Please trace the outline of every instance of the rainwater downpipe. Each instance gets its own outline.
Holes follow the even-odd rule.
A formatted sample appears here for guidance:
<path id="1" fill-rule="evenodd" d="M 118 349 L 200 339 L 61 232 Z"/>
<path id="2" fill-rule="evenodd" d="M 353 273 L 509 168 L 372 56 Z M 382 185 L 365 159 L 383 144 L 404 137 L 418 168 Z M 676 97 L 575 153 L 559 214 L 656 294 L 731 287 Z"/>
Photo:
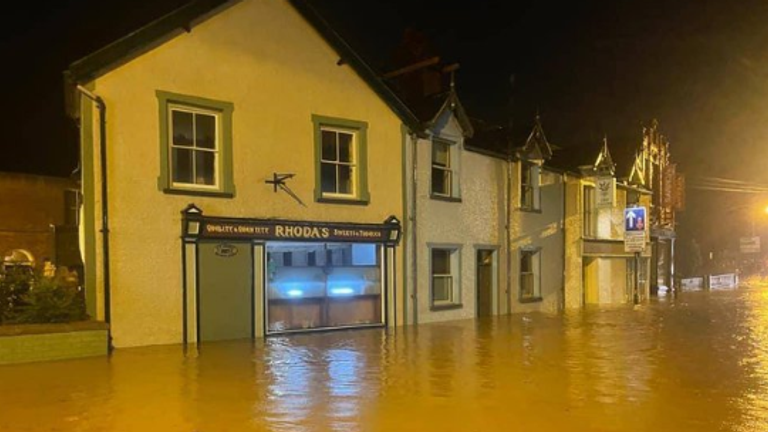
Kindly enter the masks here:
<path id="1" fill-rule="evenodd" d="M 110 351 L 112 348 L 111 325 L 111 298 L 109 240 L 108 195 L 106 144 L 106 114 L 107 108 L 103 99 L 81 85 L 77 85 L 77 90 L 95 103 L 99 111 L 99 135 L 100 157 L 101 194 L 102 214 L 102 232 L 104 292 L 104 318 L 105 322 L 108 326 L 108 344 Z"/>
<path id="2" fill-rule="evenodd" d="M 512 278 L 511 269 L 512 265 L 511 262 L 512 258 L 511 249 L 511 211 L 512 201 L 511 197 L 512 185 L 512 159 L 509 155 L 507 158 L 506 171 L 506 177 L 505 215 L 506 219 L 505 227 L 506 241 L 505 239 L 506 257 L 506 277 L 507 281 L 506 286 L 506 304 L 507 314 L 512 314 L 511 302 Z"/>
<path id="3" fill-rule="evenodd" d="M 410 218 L 412 245 L 412 261 L 411 265 L 412 271 L 412 281 L 411 285 L 412 289 L 411 298 L 413 326 L 418 325 L 418 252 L 419 246 L 417 242 L 417 190 L 417 162 L 418 150 L 417 152 L 418 137 L 416 133 L 411 133 L 411 164 L 412 176 L 411 181 L 411 209 Z"/>

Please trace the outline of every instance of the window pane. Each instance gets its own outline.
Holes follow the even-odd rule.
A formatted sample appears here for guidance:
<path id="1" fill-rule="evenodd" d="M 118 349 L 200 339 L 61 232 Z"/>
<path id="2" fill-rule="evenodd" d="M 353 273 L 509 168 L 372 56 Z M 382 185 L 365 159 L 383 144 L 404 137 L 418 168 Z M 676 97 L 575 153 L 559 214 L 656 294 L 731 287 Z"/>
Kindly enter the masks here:
<path id="1" fill-rule="evenodd" d="M 336 193 L 336 165 L 331 163 L 321 163 L 321 186 L 322 192 Z"/>
<path id="2" fill-rule="evenodd" d="M 193 184 L 193 174 L 192 165 L 193 151 L 188 149 L 173 148 L 172 153 L 172 160 L 173 158 L 172 166 L 173 170 L 172 177 L 174 183 L 182 183 Z"/>
<path id="3" fill-rule="evenodd" d="M 521 296 L 524 298 L 530 298 L 535 297 L 534 286 L 534 274 L 526 274 L 521 276 Z"/>
<path id="4" fill-rule="evenodd" d="M 215 185 L 215 153 L 206 151 L 197 151 L 195 159 L 195 172 L 196 176 L 195 183 L 205 185 Z"/>
<path id="5" fill-rule="evenodd" d="M 353 194 L 353 167 L 345 165 L 338 165 L 337 167 L 339 176 L 338 177 L 338 193 L 343 194 Z"/>
<path id="6" fill-rule="evenodd" d="M 352 134 L 346 133 L 338 133 L 339 159 L 339 161 L 349 163 L 353 162 L 352 157 L 352 140 Z"/>
<path id="7" fill-rule="evenodd" d="M 437 276 L 433 278 L 433 301 L 438 302 L 450 302 L 453 300 L 452 295 L 453 291 L 452 282 L 452 277 L 448 276 Z"/>
<path id="8" fill-rule="evenodd" d="M 337 161 L 337 155 L 336 132 L 323 130 L 321 133 L 322 135 L 322 159 L 328 161 Z"/>
<path id="9" fill-rule="evenodd" d="M 436 165 L 444 167 L 450 167 L 449 157 L 450 158 L 448 145 L 443 143 L 437 142 L 433 142 L 433 165 Z"/>
<path id="10" fill-rule="evenodd" d="M 451 195 L 451 183 L 450 181 L 451 171 L 439 168 L 433 167 L 432 172 L 432 191 L 439 194 L 446 195 Z"/>
<path id="11" fill-rule="evenodd" d="M 213 115 L 197 114 L 195 119 L 196 145 L 197 147 L 209 149 L 215 149 L 216 143 L 216 120 Z"/>
<path id="12" fill-rule="evenodd" d="M 193 132 L 192 128 L 193 122 L 193 114 L 188 112 L 172 110 L 172 129 L 173 145 L 180 146 L 192 146 L 193 142 Z"/>
<path id="13" fill-rule="evenodd" d="M 440 249 L 432 249 L 432 275 L 441 274 L 445 275 L 447 274 L 451 274 L 450 258 L 451 252 L 450 250 Z"/>
<path id="14" fill-rule="evenodd" d="M 531 273 L 533 269 L 532 268 L 532 254 L 528 252 L 522 252 L 521 256 L 520 269 L 521 273 Z"/>

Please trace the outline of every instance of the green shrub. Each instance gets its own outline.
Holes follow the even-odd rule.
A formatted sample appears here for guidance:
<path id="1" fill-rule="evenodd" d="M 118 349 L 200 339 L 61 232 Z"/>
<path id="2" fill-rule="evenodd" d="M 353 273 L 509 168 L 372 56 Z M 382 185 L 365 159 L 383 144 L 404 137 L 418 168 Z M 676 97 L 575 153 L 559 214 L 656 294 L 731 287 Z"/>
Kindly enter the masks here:
<path id="1" fill-rule="evenodd" d="M 0 323 L 60 323 L 84 320 L 88 318 L 85 309 L 84 297 L 77 284 L 70 283 L 63 277 L 47 277 L 30 272 L 14 272 L 5 272 L 0 282 Z"/>

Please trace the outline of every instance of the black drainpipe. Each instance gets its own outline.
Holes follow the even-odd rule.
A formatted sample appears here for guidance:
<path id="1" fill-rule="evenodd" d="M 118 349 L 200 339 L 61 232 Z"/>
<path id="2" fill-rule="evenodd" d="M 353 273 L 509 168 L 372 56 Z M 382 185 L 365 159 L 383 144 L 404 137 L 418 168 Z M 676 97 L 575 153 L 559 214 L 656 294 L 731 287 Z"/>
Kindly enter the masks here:
<path id="1" fill-rule="evenodd" d="M 103 266 L 104 288 L 104 317 L 105 321 L 108 325 L 108 346 L 110 351 L 113 349 L 111 331 L 111 299 L 109 237 L 108 198 L 106 143 L 106 114 L 107 108 L 104 100 L 79 84 L 76 89 L 95 103 L 100 113 L 99 124 L 100 160 L 101 189 L 102 211 L 102 227 L 101 232 L 103 236 L 102 247 L 103 245 Z"/>

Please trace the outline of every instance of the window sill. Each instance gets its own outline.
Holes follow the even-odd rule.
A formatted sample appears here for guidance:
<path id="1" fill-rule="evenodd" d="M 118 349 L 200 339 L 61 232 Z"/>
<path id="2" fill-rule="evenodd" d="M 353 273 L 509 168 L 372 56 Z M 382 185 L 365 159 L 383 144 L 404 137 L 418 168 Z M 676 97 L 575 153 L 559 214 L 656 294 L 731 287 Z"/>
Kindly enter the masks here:
<path id="1" fill-rule="evenodd" d="M 540 297 L 533 297 L 531 298 L 520 298 L 519 301 L 521 303 L 535 303 L 542 302 L 544 298 Z"/>
<path id="2" fill-rule="evenodd" d="M 463 308 L 463 304 L 452 304 L 440 305 L 436 305 L 432 304 L 430 308 L 431 311 L 437 311 L 450 310 L 459 309 Z"/>
<path id="3" fill-rule="evenodd" d="M 536 213 L 541 214 L 542 212 L 543 211 L 539 208 L 538 208 L 518 207 L 517 210 L 523 212 L 532 213 Z"/>
<path id="4" fill-rule="evenodd" d="M 448 196 L 433 194 L 435 193 L 430 193 L 430 198 L 434 200 L 450 202 L 455 202 L 459 203 L 463 200 L 459 197 Z"/>
<path id="5" fill-rule="evenodd" d="M 316 198 L 316 202 L 320 203 L 333 204 L 359 205 L 366 206 L 370 203 L 367 199 L 349 198 L 325 197 Z"/>
<path id="6" fill-rule="evenodd" d="M 164 194 L 175 195 L 200 196 L 212 197 L 227 198 L 234 198 L 235 194 L 234 192 L 215 191 L 209 190 L 182 189 L 172 188 L 165 188 L 161 190 Z"/>

